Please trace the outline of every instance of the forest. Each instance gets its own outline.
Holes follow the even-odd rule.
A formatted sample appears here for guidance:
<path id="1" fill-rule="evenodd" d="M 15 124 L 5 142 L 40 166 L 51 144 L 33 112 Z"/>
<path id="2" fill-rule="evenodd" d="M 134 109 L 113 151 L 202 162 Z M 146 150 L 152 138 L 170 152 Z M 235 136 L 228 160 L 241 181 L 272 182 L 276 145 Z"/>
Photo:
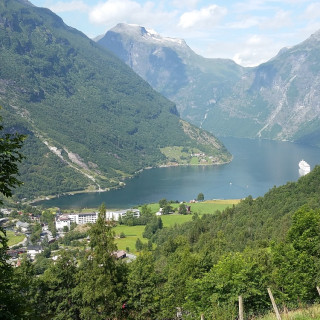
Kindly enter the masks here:
<path id="1" fill-rule="evenodd" d="M 319 284 L 320 242 L 320 220 L 319 195 L 320 167 L 316 167 L 311 173 L 294 182 L 270 190 L 265 196 L 254 199 L 249 196 L 238 204 L 221 212 L 200 216 L 194 213 L 192 221 L 169 228 L 156 228 L 155 232 L 146 231 L 145 236 L 154 243 L 144 248 L 133 262 L 127 263 L 114 257 L 115 247 L 113 227 L 104 221 L 105 206 L 101 205 L 99 221 L 88 230 L 90 241 L 88 245 L 61 250 L 59 260 L 48 264 L 41 270 L 25 258 L 17 269 L 7 265 L 5 251 L 1 252 L 0 310 L 6 319 L 175 319 L 178 311 L 183 319 L 199 319 L 201 314 L 207 319 L 234 319 L 237 315 L 237 303 L 239 294 L 243 296 L 246 320 L 265 313 L 272 309 L 266 288 L 271 288 L 278 305 L 282 308 L 293 309 L 318 302 L 320 298 L 315 287 Z M 6 247 L 6 237 L 2 232 L 2 249 Z"/>

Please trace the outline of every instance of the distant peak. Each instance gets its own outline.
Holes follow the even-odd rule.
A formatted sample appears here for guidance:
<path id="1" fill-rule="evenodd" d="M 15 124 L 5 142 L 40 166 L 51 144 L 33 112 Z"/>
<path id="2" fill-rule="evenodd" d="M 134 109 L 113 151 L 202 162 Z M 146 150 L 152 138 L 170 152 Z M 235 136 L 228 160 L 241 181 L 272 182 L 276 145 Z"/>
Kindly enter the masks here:
<path id="1" fill-rule="evenodd" d="M 176 38 L 163 37 L 154 30 L 152 29 L 146 29 L 145 27 L 133 24 L 120 23 L 110 30 L 111 31 L 137 37 L 144 40 L 158 43 L 162 42 L 169 46 L 177 45 L 185 47 L 187 47 L 185 40 Z"/>
<path id="2" fill-rule="evenodd" d="M 131 34 L 135 34 L 140 36 L 146 34 L 147 32 L 147 31 L 144 27 L 134 24 L 118 23 L 115 27 L 111 29 L 111 31 L 125 33 Z"/>

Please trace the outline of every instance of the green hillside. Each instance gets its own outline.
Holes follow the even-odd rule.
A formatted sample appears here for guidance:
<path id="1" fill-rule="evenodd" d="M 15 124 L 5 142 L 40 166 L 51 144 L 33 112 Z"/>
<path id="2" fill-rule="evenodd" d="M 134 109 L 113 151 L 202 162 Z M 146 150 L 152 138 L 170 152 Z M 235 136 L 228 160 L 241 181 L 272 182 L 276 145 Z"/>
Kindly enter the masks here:
<path id="1" fill-rule="evenodd" d="M 0 2 L 0 104 L 3 108 L 2 114 L 5 122 L 6 131 L 12 132 L 16 130 L 29 133 L 24 152 L 28 159 L 21 169 L 24 186 L 18 191 L 19 195 L 29 197 L 83 189 L 90 186 L 95 189 L 116 186 L 124 179 L 145 167 L 166 164 L 169 160 L 159 149 L 172 146 L 195 148 L 217 158 L 216 163 L 222 163 L 230 160 L 231 156 L 215 138 L 181 121 L 175 105 L 157 93 L 128 67 L 107 51 L 78 31 L 65 25 L 60 18 L 47 9 L 35 7 L 24 1 L 10 0 Z"/>
<path id="2" fill-rule="evenodd" d="M 238 315 L 238 297 L 242 295 L 244 306 L 244 319 L 272 319 L 260 317 L 273 309 L 266 288 L 271 289 L 279 309 L 287 319 L 318 319 L 319 295 L 316 288 L 319 284 L 320 244 L 320 166 L 296 182 L 270 190 L 265 196 L 254 199 L 248 197 L 234 207 L 201 216 L 194 214 L 189 222 L 168 227 L 158 218 L 146 211 L 144 217 L 149 217 L 144 233 L 140 227 L 115 227 L 116 233 L 123 232 L 128 247 L 132 236 L 146 237 L 136 247 L 139 252 L 134 260 L 117 260 L 113 254 L 120 239 L 115 238 L 112 226 L 105 223 L 105 206 L 100 207 L 100 216 L 96 224 L 89 227 L 90 243 L 84 233 L 84 240 L 72 241 L 67 249 L 61 247 L 59 252 L 52 252 L 49 243 L 45 254 L 39 254 L 34 264 L 24 260 L 19 267 L 15 268 L 5 264 L 0 291 L 1 298 L 0 313 L 5 311 L 9 319 L 42 319 L 98 319 L 175 319 L 178 311 L 183 319 L 200 319 L 202 314 L 206 319 L 225 320 L 236 319 Z M 73 230 L 57 243 L 63 243 L 65 238 L 78 239 L 79 232 Z M 55 263 L 46 257 L 60 255 Z M 6 247 L 6 241 L 3 235 L 0 240 Z M 314 308 L 301 309 L 312 304 Z"/>

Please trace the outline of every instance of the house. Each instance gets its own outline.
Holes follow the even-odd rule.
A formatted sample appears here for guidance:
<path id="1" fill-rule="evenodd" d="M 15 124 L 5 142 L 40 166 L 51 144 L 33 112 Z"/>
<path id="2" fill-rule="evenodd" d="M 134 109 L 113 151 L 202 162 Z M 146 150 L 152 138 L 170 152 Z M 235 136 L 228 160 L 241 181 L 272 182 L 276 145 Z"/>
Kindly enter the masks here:
<path id="1" fill-rule="evenodd" d="M 70 221 L 80 225 L 88 223 L 96 223 L 96 222 L 98 218 L 98 212 L 93 212 L 89 213 L 81 213 L 69 214 Z"/>
<path id="2" fill-rule="evenodd" d="M 111 221 L 111 220 L 115 221 L 119 221 L 121 217 L 122 218 L 125 217 L 129 212 L 132 213 L 134 218 L 139 218 L 140 216 L 140 211 L 137 209 L 127 209 L 125 210 L 111 211 L 107 211 L 106 214 L 106 220 Z"/>
<path id="3" fill-rule="evenodd" d="M 70 230 L 71 220 L 69 216 L 70 215 L 62 215 L 57 217 L 56 216 L 55 224 L 57 231 L 63 231 L 63 230 L 65 226 L 69 228 L 67 229 Z"/>
<path id="4" fill-rule="evenodd" d="M 18 221 L 16 224 L 16 228 L 19 229 L 19 227 L 21 231 L 25 233 L 29 232 L 30 230 L 30 224 L 25 222 Z"/>
<path id="5" fill-rule="evenodd" d="M 17 259 L 19 254 L 18 250 L 9 250 L 8 249 L 7 254 L 11 259 Z"/>
<path id="6" fill-rule="evenodd" d="M 33 215 L 35 214 L 30 213 L 28 214 L 30 218 L 33 222 L 37 222 L 40 223 L 40 217 Z"/>
<path id="7" fill-rule="evenodd" d="M 163 208 L 160 208 L 158 212 L 156 212 L 156 216 L 160 216 L 163 215 Z"/>
<path id="8" fill-rule="evenodd" d="M 33 260 L 34 260 L 36 255 L 43 252 L 43 248 L 42 247 L 38 245 L 33 245 L 35 246 L 28 246 L 27 249 L 27 255 Z"/>
<path id="9" fill-rule="evenodd" d="M 123 250 L 119 250 L 113 253 L 117 260 L 118 259 L 122 259 L 126 258 L 126 252 Z"/>
<path id="10" fill-rule="evenodd" d="M 5 208 L 1 208 L 0 211 L 3 215 L 10 215 L 10 214 L 12 210 L 10 209 Z"/>

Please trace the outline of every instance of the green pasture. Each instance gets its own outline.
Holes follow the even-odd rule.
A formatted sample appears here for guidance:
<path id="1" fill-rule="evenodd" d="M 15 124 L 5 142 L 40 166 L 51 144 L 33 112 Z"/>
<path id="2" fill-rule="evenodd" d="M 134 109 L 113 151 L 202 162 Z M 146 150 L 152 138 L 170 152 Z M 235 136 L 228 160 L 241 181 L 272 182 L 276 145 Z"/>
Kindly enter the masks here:
<path id="1" fill-rule="evenodd" d="M 164 227 L 170 227 L 176 224 L 181 224 L 192 220 L 192 213 L 198 213 L 199 215 L 208 214 L 214 214 L 218 210 L 222 211 L 226 208 L 231 206 L 239 202 L 239 200 L 212 200 L 208 201 L 194 203 L 185 203 L 191 206 L 191 214 L 187 215 L 181 215 L 176 213 L 168 215 L 162 215 L 161 217 Z M 133 226 L 117 225 L 113 230 L 116 235 L 115 241 L 117 245 L 119 250 L 126 250 L 127 247 L 129 247 L 131 253 L 136 253 L 135 245 L 138 237 L 143 243 L 147 243 L 148 240 L 142 237 L 142 234 L 144 231 L 145 226 Z M 159 209 L 159 203 L 147 204 L 150 208 L 152 213 L 156 213 Z M 177 211 L 180 204 L 176 203 L 169 204 Z M 120 238 L 121 233 L 125 233 L 125 238 Z"/>
<path id="2" fill-rule="evenodd" d="M 228 207 L 230 207 L 240 202 L 240 200 L 236 199 L 232 199 L 228 200 L 209 200 L 201 202 L 195 203 L 185 203 L 186 205 L 191 206 L 191 214 L 193 213 L 197 213 L 201 215 L 204 214 L 214 214 L 217 210 L 222 211 Z M 159 209 L 159 204 L 157 203 L 151 203 L 153 204 L 148 204 L 148 206 L 151 210 L 151 212 L 155 213 L 160 210 Z M 180 204 L 178 203 L 174 203 L 170 204 L 173 208 L 177 210 Z M 183 221 L 179 223 L 182 223 L 186 221 Z M 179 215 L 179 217 L 183 217 L 181 216 Z M 162 218 L 164 217 L 163 215 Z"/>
<path id="3" fill-rule="evenodd" d="M 133 226 L 119 225 L 115 227 L 114 226 L 113 230 L 115 233 L 116 237 L 115 242 L 117 245 L 119 250 L 126 250 L 127 247 L 129 247 L 131 253 L 136 253 L 136 249 L 135 246 L 137 238 L 141 238 L 140 239 L 143 243 L 147 243 L 148 240 L 142 237 L 142 234 L 144 230 L 145 226 Z M 125 233 L 125 238 L 119 238 L 119 237 L 121 233 Z"/>
<path id="4" fill-rule="evenodd" d="M 8 246 L 13 246 L 24 240 L 25 236 L 26 235 L 21 234 L 17 235 L 15 235 L 14 231 L 6 231 L 7 236 L 8 240 Z"/>

